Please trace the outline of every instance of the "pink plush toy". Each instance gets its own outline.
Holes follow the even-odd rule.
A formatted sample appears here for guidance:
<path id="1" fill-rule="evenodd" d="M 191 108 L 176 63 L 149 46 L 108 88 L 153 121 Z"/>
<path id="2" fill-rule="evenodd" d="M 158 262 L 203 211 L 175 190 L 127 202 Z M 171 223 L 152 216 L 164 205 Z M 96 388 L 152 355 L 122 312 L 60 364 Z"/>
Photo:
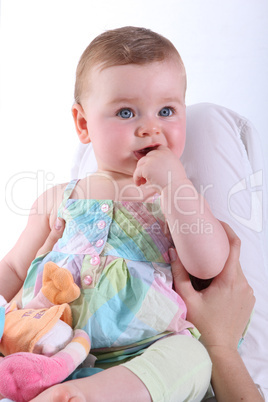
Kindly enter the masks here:
<path id="1" fill-rule="evenodd" d="M 50 262 L 45 265 L 42 288 L 36 297 L 22 309 L 19 309 L 16 302 L 8 303 L 0 295 L 0 353 L 6 357 L 0 357 L 0 399 L 4 397 L 20 402 L 29 401 L 49 387 L 63 381 L 84 361 L 90 351 L 90 341 L 85 331 L 81 330 L 71 330 L 72 318 L 69 303 L 79 297 L 80 290 L 73 280 L 71 272 Z"/>

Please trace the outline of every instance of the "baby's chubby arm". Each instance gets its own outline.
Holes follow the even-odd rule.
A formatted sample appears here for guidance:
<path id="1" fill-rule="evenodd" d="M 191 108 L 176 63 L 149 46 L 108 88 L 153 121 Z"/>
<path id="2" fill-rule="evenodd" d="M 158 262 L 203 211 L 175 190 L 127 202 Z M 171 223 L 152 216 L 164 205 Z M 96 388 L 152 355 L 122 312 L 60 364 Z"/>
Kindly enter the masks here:
<path id="1" fill-rule="evenodd" d="M 14 247 L 11 250 L 0 262 L 0 294 L 4 296 L 7 301 L 9 301 L 17 294 L 24 282 L 28 269 L 38 250 L 43 245 L 51 230 L 51 228 L 57 217 L 57 210 L 62 198 L 65 185 L 60 185 L 52 188 L 43 193 L 34 203 L 31 209 L 26 227 L 20 236 Z"/>
<path id="2" fill-rule="evenodd" d="M 194 276 L 203 279 L 208 279 L 214 277 L 220 273 L 223 268 L 229 254 L 229 243 L 225 231 L 220 223 L 213 215 L 206 201 L 202 195 L 198 193 L 191 181 L 187 177 L 184 168 L 179 159 L 168 147 L 161 146 L 156 150 L 152 151 L 138 161 L 136 170 L 133 176 L 135 184 L 139 185 L 147 183 L 154 186 L 159 187 L 161 194 L 161 204 L 162 210 L 167 220 L 172 237 L 178 253 L 179 257 L 187 271 Z"/>

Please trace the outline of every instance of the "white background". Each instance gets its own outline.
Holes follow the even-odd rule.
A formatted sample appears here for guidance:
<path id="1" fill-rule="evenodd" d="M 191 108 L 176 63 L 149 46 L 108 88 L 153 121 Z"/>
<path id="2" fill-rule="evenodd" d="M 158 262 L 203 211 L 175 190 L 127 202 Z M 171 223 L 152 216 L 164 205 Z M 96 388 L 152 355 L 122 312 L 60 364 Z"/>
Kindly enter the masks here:
<path id="1" fill-rule="evenodd" d="M 187 104 L 207 101 L 220 104 L 234 110 L 250 119 L 260 133 L 264 151 L 268 157 L 267 115 L 268 105 L 268 0 L 259 0 L 114 0 L 1 0 L 1 67 L 0 170 L 0 209 L 1 213 L 0 258 L 12 247 L 26 223 L 28 211 L 36 197 L 50 186 L 69 180 L 71 161 L 77 141 L 71 114 L 75 69 L 82 51 L 95 36 L 107 29 L 127 25 L 144 26 L 160 33 L 169 38 L 179 50 L 186 66 L 188 78 Z"/>

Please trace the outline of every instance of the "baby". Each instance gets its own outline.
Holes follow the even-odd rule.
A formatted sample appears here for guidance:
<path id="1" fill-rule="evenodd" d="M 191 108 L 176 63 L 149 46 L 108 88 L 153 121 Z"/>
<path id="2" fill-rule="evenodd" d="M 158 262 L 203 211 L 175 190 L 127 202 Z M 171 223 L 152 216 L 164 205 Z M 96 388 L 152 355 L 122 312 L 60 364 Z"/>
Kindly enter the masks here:
<path id="1" fill-rule="evenodd" d="M 213 278 L 221 272 L 229 253 L 228 239 L 221 224 L 212 214 L 202 195 L 198 193 L 187 176 L 179 159 L 184 149 L 186 128 L 185 106 L 186 74 L 180 55 L 170 41 L 158 34 L 143 28 L 125 27 L 106 32 L 94 39 L 84 52 L 78 64 L 75 89 L 75 102 L 72 109 L 75 125 L 80 141 L 84 144 L 92 143 L 98 165 L 98 171 L 82 180 L 55 187 L 42 194 L 33 206 L 27 226 L 16 245 L 0 264 L 0 292 L 8 301 L 14 296 L 24 281 L 23 304 L 29 303 L 41 289 L 44 266 L 49 260 L 70 271 L 81 292 L 80 297 L 71 304 L 74 328 L 81 328 L 87 332 L 91 341 L 91 351 L 97 358 L 98 374 L 55 386 L 42 393 L 36 400 L 70 400 L 75 397 L 79 400 L 94 401 L 200 401 L 210 384 L 211 362 L 205 349 L 197 339 L 200 334 L 186 318 L 186 307 L 181 297 L 173 290 L 169 250 L 175 246 L 181 261 L 191 276 L 203 279 Z M 58 215 L 67 222 L 64 233 L 51 252 L 34 260 L 27 273 L 28 266 L 45 239 Z M 203 230 L 195 229 L 201 223 Z"/>

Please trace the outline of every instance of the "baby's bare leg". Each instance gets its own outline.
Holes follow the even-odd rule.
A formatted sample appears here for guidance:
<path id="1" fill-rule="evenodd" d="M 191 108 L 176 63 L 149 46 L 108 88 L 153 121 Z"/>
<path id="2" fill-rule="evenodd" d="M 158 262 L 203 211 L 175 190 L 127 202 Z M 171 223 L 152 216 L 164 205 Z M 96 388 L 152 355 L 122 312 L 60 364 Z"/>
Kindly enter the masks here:
<path id="1" fill-rule="evenodd" d="M 35 402 L 101 402 L 139 402 L 150 402 L 152 401 L 149 393 L 142 381 L 134 374 L 126 368 L 121 366 L 117 366 L 110 369 L 105 370 L 90 377 L 71 381 L 54 386 L 44 392 L 33 400 Z"/>

